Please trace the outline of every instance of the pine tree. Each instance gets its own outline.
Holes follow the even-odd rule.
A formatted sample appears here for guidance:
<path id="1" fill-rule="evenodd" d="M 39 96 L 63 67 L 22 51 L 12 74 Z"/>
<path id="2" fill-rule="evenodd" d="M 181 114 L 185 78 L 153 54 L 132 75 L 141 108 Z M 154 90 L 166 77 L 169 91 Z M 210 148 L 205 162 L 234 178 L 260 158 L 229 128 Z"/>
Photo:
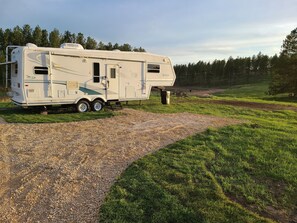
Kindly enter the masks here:
<path id="1" fill-rule="evenodd" d="M 86 43 L 86 40 L 83 34 L 79 32 L 76 37 L 76 43 L 77 43 L 81 45 L 85 48 L 86 46 L 85 47 Z"/>
<path id="2" fill-rule="evenodd" d="M 42 32 L 41 28 L 37 25 L 34 30 L 33 33 L 32 37 L 33 37 L 32 43 L 36 44 L 37 46 L 41 46 L 42 42 Z"/>
<path id="3" fill-rule="evenodd" d="M 54 29 L 49 35 L 49 42 L 51 47 L 60 47 L 61 41 L 61 39 L 60 34 L 58 29 Z"/>
<path id="4" fill-rule="evenodd" d="M 120 47 L 118 43 L 117 43 L 113 45 L 112 49 L 114 50 L 118 50 Z"/>
<path id="5" fill-rule="evenodd" d="M 2 42 L 3 48 L 5 48 L 9 45 L 12 44 L 12 31 L 10 29 L 6 29 L 4 32 L 3 39 L 3 44 Z"/>
<path id="6" fill-rule="evenodd" d="M 69 31 L 65 31 L 64 34 L 61 39 L 61 43 L 71 43 L 75 42 L 75 39 L 73 39 L 73 34 Z"/>
<path id="7" fill-rule="evenodd" d="M 133 51 L 136 52 L 145 52 L 145 50 L 141 47 L 137 48 L 133 48 Z"/>
<path id="8" fill-rule="evenodd" d="M 25 24 L 23 27 L 22 34 L 23 32 L 23 45 L 24 45 L 28 43 L 32 43 L 33 41 L 32 34 L 32 30 L 30 26 L 31 25 Z"/>
<path id="9" fill-rule="evenodd" d="M 2 28 L 0 28 L 0 53 L 5 50 L 3 45 L 2 45 L 4 41 L 4 32 Z"/>
<path id="10" fill-rule="evenodd" d="M 132 51 L 132 48 L 130 44 L 124 43 L 126 44 L 123 44 L 120 48 L 121 51 Z"/>
<path id="11" fill-rule="evenodd" d="M 288 93 L 293 96 L 297 97 L 297 27 L 287 36 L 283 43 L 280 56 L 273 68 L 273 72 L 272 79 L 271 83 L 269 87 L 269 93 L 273 95 L 281 93 Z"/>
<path id="12" fill-rule="evenodd" d="M 49 41 L 48 36 L 49 38 L 48 31 L 44 29 L 42 30 L 41 45 L 43 47 L 48 47 L 49 45 Z"/>
<path id="13" fill-rule="evenodd" d="M 113 45 L 110 41 L 106 46 L 105 44 L 105 49 L 108 50 L 112 50 L 113 49 Z M 120 48 L 120 50 L 121 50 L 121 49 Z"/>
<path id="14" fill-rule="evenodd" d="M 11 40 L 13 45 L 17 45 L 21 46 L 24 45 L 24 41 L 22 29 L 18 26 L 17 26 L 15 27 L 14 28 L 12 33 Z"/>
<path id="15" fill-rule="evenodd" d="M 105 45 L 101 40 L 98 44 L 97 49 L 102 50 L 106 50 L 106 46 Z"/>
<path id="16" fill-rule="evenodd" d="M 86 49 L 96 49 L 97 48 L 97 44 L 96 40 L 90 37 L 87 37 L 86 45 Z"/>
<path id="17" fill-rule="evenodd" d="M 297 54 L 297 28 L 291 31 L 291 32 L 286 38 L 283 42 L 281 55 L 288 56 L 293 56 Z"/>
<path id="18" fill-rule="evenodd" d="M 233 84 L 233 78 L 235 70 L 234 69 L 234 59 L 231 57 L 230 56 L 226 64 L 225 69 L 225 80 L 226 82 L 229 86 Z"/>

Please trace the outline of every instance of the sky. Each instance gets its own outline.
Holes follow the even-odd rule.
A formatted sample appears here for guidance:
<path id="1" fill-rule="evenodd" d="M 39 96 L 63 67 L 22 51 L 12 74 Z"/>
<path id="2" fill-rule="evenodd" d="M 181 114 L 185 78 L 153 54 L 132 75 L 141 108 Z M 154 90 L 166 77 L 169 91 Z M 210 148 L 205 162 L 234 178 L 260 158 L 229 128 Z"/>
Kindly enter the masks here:
<path id="1" fill-rule="evenodd" d="M 235 58 L 255 55 L 261 52 L 270 56 L 279 53 L 284 39 L 293 29 L 297 28 L 297 0 L 104 0 L 0 0 L 0 28 L 4 29 L 27 24 L 34 28 L 37 24 L 43 29 L 50 31 L 56 28 L 63 33 L 67 30 L 73 33 L 82 32 L 86 37 L 90 36 L 98 41 L 117 43 L 121 44 L 128 43 L 135 47 L 142 47 L 149 52 L 169 56 L 175 64 L 195 63 L 200 60 L 207 61 L 212 61 L 216 59 L 227 59 L 231 56 Z"/>

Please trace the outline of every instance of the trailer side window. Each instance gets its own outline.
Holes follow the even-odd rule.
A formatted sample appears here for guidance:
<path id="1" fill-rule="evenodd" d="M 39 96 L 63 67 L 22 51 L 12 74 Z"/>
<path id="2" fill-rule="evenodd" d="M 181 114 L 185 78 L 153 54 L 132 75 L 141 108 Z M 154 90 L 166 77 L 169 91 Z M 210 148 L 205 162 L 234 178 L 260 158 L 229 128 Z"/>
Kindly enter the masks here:
<path id="1" fill-rule="evenodd" d="M 160 65 L 156 64 L 148 64 L 147 68 L 147 72 L 152 73 L 160 73 Z"/>
<path id="2" fill-rule="evenodd" d="M 48 67 L 43 67 L 35 66 L 34 69 L 35 74 L 48 75 Z"/>
<path id="3" fill-rule="evenodd" d="M 95 83 L 99 83 L 100 81 L 100 64 L 98 63 L 93 63 L 93 82 Z"/>

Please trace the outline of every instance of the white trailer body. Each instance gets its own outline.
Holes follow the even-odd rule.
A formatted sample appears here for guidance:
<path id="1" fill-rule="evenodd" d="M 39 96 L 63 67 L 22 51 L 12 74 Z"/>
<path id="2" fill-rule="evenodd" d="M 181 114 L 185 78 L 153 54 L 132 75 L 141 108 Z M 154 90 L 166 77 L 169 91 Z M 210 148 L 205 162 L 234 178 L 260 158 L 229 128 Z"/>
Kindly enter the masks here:
<path id="1" fill-rule="evenodd" d="M 100 100 L 102 103 L 113 101 L 144 100 L 149 98 L 152 87 L 169 86 L 173 86 L 176 76 L 171 62 L 168 57 L 140 52 L 105 51 L 99 50 L 85 50 L 80 44 L 64 44 L 59 48 L 38 47 L 33 44 L 27 44 L 26 46 L 18 47 L 13 50 L 11 54 L 11 61 L 6 63 L 12 63 L 11 68 L 11 100 L 17 105 L 25 107 L 34 106 L 43 106 L 59 104 L 76 104 L 81 100 L 87 101 L 91 106 L 94 101 Z"/>

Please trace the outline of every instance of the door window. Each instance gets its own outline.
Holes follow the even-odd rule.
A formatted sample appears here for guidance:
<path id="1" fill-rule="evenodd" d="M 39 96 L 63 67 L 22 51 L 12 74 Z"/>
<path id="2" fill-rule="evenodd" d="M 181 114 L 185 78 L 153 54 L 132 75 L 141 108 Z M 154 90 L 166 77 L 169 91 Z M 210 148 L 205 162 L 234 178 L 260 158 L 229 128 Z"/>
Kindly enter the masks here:
<path id="1" fill-rule="evenodd" d="M 99 83 L 100 81 L 100 64 L 98 63 L 94 63 L 93 66 L 93 82 L 95 83 Z"/>
<path id="2" fill-rule="evenodd" d="M 115 68 L 111 68 L 110 71 L 110 78 L 116 78 L 116 69 Z"/>

